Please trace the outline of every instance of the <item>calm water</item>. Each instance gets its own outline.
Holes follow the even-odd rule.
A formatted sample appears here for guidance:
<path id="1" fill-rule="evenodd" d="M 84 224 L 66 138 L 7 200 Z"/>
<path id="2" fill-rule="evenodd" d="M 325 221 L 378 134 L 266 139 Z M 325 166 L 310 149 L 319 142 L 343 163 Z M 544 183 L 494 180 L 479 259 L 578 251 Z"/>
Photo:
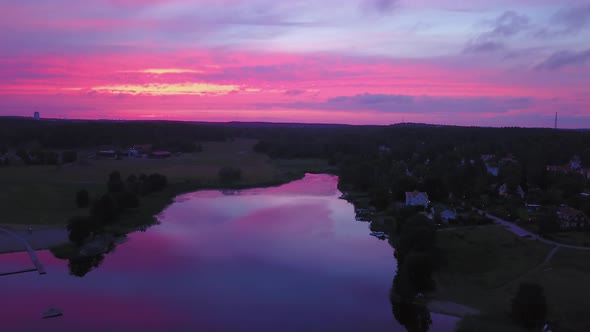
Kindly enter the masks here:
<path id="1" fill-rule="evenodd" d="M 278 187 L 234 192 L 202 191 L 181 196 L 158 217 L 162 224 L 129 235 L 127 241 L 108 254 L 100 266 L 81 278 L 69 275 L 68 262 L 55 258 L 46 250 L 38 253 L 49 274 L 43 276 L 33 273 L 0 277 L 0 331 L 294 331 L 405 331 L 393 317 L 389 294 L 396 267 L 392 249 L 388 243 L 369 236 L 368 224 L 356 221 L 352 205 L 338 198 L 337 178 L 329 175 L 307 175 L 304 179 Z M 29 265 L 28 257 L 21 253 L 0 255 L 0 267 L 17 267 Z M 456 319 L 433 314 L 431 331 L 452 331 Z M 65 316 L 47 320 L 40 319 L 41 312 L 51 307 L 62 308 Z"/>

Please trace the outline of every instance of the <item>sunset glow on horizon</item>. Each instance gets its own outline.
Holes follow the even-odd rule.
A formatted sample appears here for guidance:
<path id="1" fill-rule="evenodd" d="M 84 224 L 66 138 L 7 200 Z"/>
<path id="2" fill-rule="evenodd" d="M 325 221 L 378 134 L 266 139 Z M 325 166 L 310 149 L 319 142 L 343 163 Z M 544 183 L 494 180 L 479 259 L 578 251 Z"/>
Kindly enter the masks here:
<path id="1" fill-rule="evenodd" d="M 99 0 L 88 2 L 57 0 L 46 2 L 36 0 L 0 1 L 0 116 L 30 116 L 37 111 L 46 118 L 113 119 L 153 119 L 199 121 L 253 121 L 362 124 L 391 124 L 403 121 L 463 125 L 551 127 L 557 111 L 561 128 L 590 128 L 590 3 L 586 0 L 500 0 L 496 1 L 416 0 L 301 1 L 239 0 Z"/>

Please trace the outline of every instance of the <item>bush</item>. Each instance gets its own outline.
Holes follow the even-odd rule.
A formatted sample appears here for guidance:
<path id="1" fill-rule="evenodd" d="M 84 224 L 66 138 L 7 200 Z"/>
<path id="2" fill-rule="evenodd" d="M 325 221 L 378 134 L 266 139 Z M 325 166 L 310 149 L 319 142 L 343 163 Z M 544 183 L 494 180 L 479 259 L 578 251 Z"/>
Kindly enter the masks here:
<path id="1" fill-rule="evenodd" d="M 515 321 L 527 328 L 534 328 L 542 325 L 545 320 L 547 309 L 546 300 L 542 286 L 537 284 L 524 282 L 520 284 L 518 291 L 512 302 L 512 316 Z"/>
<path id="2" fill-rule="evenodd" d="M 76 193 L 76 204 L 78 208 L 83 208 L 88 207 L 88 206 L 90 202 L 90 197 L 88 191 L 84 189 L 80 190 Z"/>
<path id="3" fill-rule="evenodd" d="M 115 198 L 116 200 L 116 204 L 119 210 L 122 210 L 131 208 L 135 208 L 139 207 L 139 200 L 138 195 L 132 192 L 124 192 L 122 193 L 116 194 Z"/>
<path id="4" fill-rule="evenodd" d="M 83 217 L 80 216 L 71 218 L 68 222 L 67 229 L 69 233 L 68 237 L 70 241 L 78 245 L 82 245 L 87 238 L 91 235 L 96 226 L 95 220 L 91 217 Z"/>
<path id="5" fill-rule="evenodd" d="M 240 180 L 242 176 L 241 171 L 239 168 L 234 168 L 230 166 L 226 166 L 221 168 L 218 173 L 219 177 L 222 182 L 233 182 L 238 181 Z"/>

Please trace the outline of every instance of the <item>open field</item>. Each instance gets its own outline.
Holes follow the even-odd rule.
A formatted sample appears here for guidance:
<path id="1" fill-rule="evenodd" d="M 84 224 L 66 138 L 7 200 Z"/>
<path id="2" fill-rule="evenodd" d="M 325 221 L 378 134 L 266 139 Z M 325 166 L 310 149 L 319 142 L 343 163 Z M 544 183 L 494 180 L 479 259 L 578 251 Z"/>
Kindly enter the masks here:
<path id="1" fill-rule="evenodd" d="M 88 214 L 86 210 L 75 208 L 75 193 L 82 188 L 88 190 L 93 198 L 106 192 L 106 184 L 109 174 L 113 171 L 118 170 L 124 179 L 131 174 L 149 174 L 157 172 L 167 176 L 170 185 L 165 191 L 142 198 L 142 208 L 135 213 L 139 217 L 145 213 L 153 215 L 158 212 L 176 195 L 183 192 L 204 188 L 212 188 L 228 186 L 218 180 L 218 170 L 224 166 L 240 167 L 242 174 L 242 180 L 230 186 L 240 187 L 261 186 L 281 183 L 299 177 L 306 171 L 321 171 L 328 165 L 322 160 L 305 160 L 273 161 L 265 155 L 253 152 L 252 148 L 256 141 L 239 139 L 231 142 L 212 142 L 202 144 L 204 152 L 180 155 L 169 159 L 126 159 L 122 160 L 106 159 L 86 159 L 69 165 L 55 166 L 16 166 L 0 168 L 0 208 L 2 212 L 1 224 L 65 224 L 71 216 Z"/>
<path id="2" fill-rule="evenodd" d="M 544 287 L 548 304 L 549 320 L 558 321 L 564 327 L 573 331 L 585 331 L 590 330 L 587 320 L 590 310 L 586 305 L 590 287 L 587 282 L 590 278 L 590 252 L 560 248 L 547 263 L 543 265 L 546 255 L 553 249 L 550 245 L 517 237 L 500 226 L 493 225 L 439 232 L 437 236 L 438 244 L 448 261 L 437 275 L 438 289 L 434 297 L 466 304 L 482 310 L 483 315 L 467 317 L 459 326 L 464 326 L 464 331 L 477 330 L 483 326 L 492 327 L 496 330 L 506 330 L 513 329 L 509 316 L 511 299 L 515 295 L 520 282 L 527 281 L 537 282 Z"/>
<path id="3" fill-rule="evenodd" d="M 578 231 L 565 231 L 551 234 L 546 238 L 563 244 L 578 246 L 583 246 L 590 247 L 590 232 Z M 518 222 L 517 225 L 535 234 L 539 234 L 538 227 L 535 223 L 527 222 Z"/>

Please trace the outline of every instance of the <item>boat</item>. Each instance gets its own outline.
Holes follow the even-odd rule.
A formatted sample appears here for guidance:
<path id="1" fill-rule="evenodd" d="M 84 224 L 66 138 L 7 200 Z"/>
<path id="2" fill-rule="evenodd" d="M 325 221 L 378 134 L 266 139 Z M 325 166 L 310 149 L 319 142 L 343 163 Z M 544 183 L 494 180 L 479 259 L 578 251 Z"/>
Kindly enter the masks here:
<path id="1" fill-rule="evenodd" d="M 385 232 L 379 232 L 373 231 L 369 234 L 372 236 L 378 237 L 381 238 L 387 237 L 386 236 Z"/>
<path id="2" fill-rule="evenodd" d="M 62 316 L 63 314 L 62 310 L 57 308 L 51 308 L 43 312 L 42 317 L 43 318 L 52 318 Z"/>

